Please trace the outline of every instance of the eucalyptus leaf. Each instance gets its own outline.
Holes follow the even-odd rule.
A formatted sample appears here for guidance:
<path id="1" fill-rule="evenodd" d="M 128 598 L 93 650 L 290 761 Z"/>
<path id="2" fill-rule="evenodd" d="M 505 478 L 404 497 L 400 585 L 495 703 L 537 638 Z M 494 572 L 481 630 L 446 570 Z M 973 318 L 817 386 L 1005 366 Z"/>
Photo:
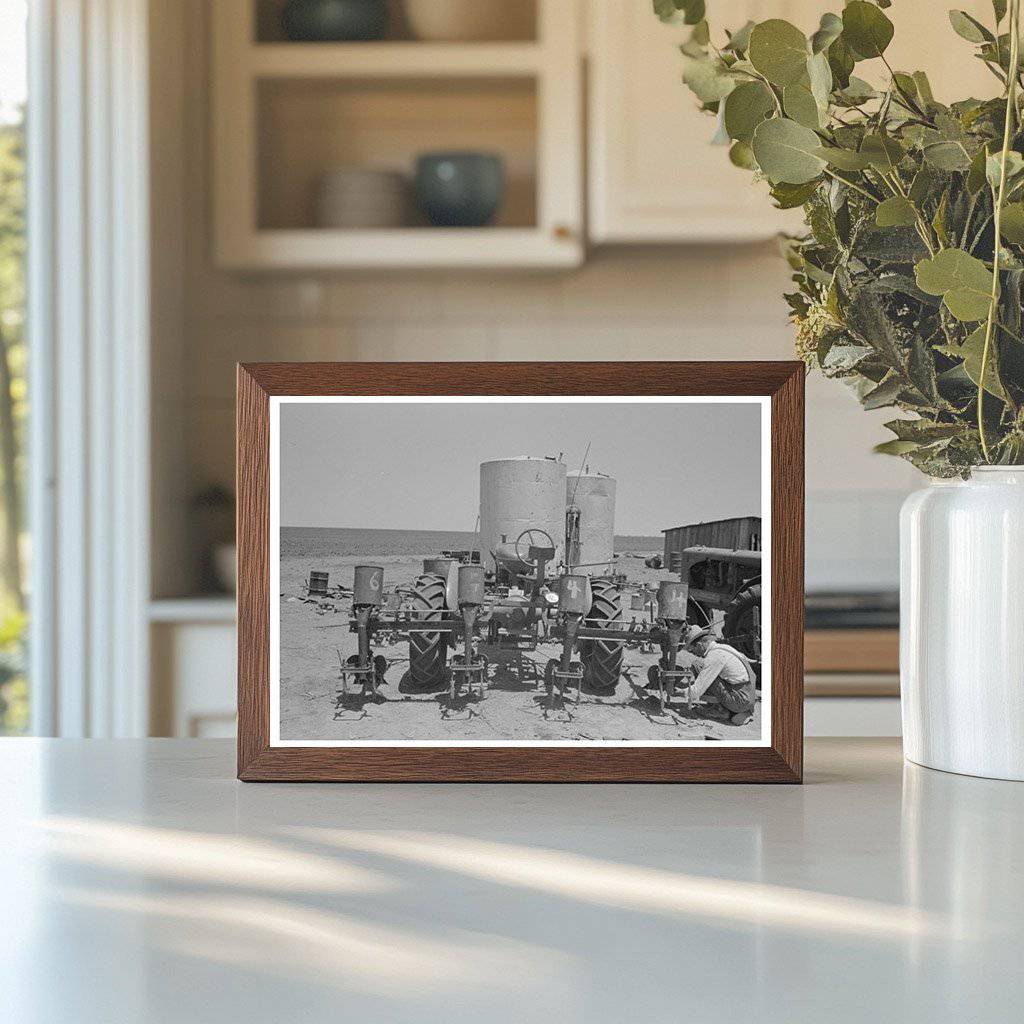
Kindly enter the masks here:
<path id="1" fill-rule="evenodd" d="M 994 190 L 998 189 L 1002 170 L 1002 154 L 1001 150 L 988 155 L 986 162 L 986 177 L 990 186 Z M 1024 170 L 1024 157 L 1013 149 L 1006 152 L 1006 181 L 1010 182 L 1019 177 Z"/>
<path id="2" fill-rule="evenodd" d="M 948 14 L 949 20 L 954 30 L 963 38 L 972 43 L 978 44 L 994 40 L 994 34 L 974 18 L 962 10 L 950 10 Z"/>
<path id="3" fill-rule="evenodd" d="M 791 209 L 802 206 L 816 192 L 818 185 L 817 179 L 806 183 L 796 184 L 781 182 L 773 185 L 770 194 L 775 204 L 778 209 Z"/>
<path id="4" fill-rule="evenodd" d="M 798 351 L 808 366 L 842 382 L 869 408 L 893 407 L 902 418 L 889 423 L 895 439 L 878 447 L 935 476 L 966 475 L 977 463 L 1024 463 L 1024 435 L 1019 434 L 1024 391 L 1024 130 L 1018 120 L 1012 127 L 1003 210 L 995 216 L 1007 99 L 1004 90 L 938 103 L 923 71 L 886 69 L 892 80 L 879 89 L 853 74 L 856 62 L 889 55 L 894 34 L 886 0 L 844 2 L 837 13 L 824 15 L 810 40 L 790 22 L 773 19 L 728 33 L 723 49 L 713 48 L 703 0 L 657 0 L 658 15 L 677 24 L 689 19 L 692 27 L 682 47 L 684 72 L 704 111 L 718 117 L 717 141 L 730 140 L 729 161 L 768 180 L 772 201 L 781 208 L 803 207 L 806 229 L 785 239 L 784 247 L 794 285 L 785 298 L 798 333 Z M 958 62 L 981 59 L 1003 80 L 1008 75 L 1010 45 L 1006 29 L 1007 0 L 993 0 L 993 17 L 980 18 L 978 6 L 951 14 L 951 26 L 968 41 L 941 58 L 945 79 Z M 984 417 L 987 451 L 980 445 L 978 392 L 986 325 L 991 332 L 986 361 Z M 994 289 L 997 320 L 988 324 Z M 1001 264 L 997 281 L 991 269 L 997 252 Z"/>
<path id="5" fill-rule="evenodd" d="M 720 103 L 718 109 L 716 120 L 716 132 L 710 141 L 711 145 L 729 146 L 731 141 L 724 123 L 724 103 Z"/>
<path id="6" fill-rule="evenodd" d="M 735 166 L 748 170 L 757 170 L 758 166 L 751 146 L 747 142 L 741 141 L 736 141 L 731 146 L 729 152 L 729 158 L 731 163 Z"/>
<path id="7" fill-rule="evenodd" d="M 690 25 L 695 25 L 705 19 L 706 9 L 705 0 L 675 0 L 676 6 L 682 8 L 684 15 L 684 23 Z"/>
<path id="8" fill-rule="evenodd" d="M 861 403 L 864 409 L 869 411 L 894 405 L 902 389 L 901 381 L 898 376 L 894 374 L 862 396 Z"/>
<path id="9" fill-rule="evenodd" d="M 833 344 L 822 361 L 822 369 L 833 375 L 838 375 L 855 369 L 867 359 L 871 357 L 874 351 L 871 347 L 858 345 L 837 345 Z"/>
<path id="10" fill-rule="evenodd" d="M 756 23 L 752 21 L 747 21 L 742 27 L 731 34 L 728 41 L 723 48 L 738 53 L 746 53 L 749 47 L 751 33 Z"/>
<path id="11" fill-rule="evenodd" d="M 870 101 L 878 96 L 878 92 L 870 84 L 856 76 L 850 76 L 847 86 L 841 90 L 840 96 L 844 103 L 851 105 L 859 105 Z"/>
<path id="12" fill-rule="evenodd" d="M 971 165 L 971 158 L 961 143 L 950 141 L 940 141 L 925 145 L 922 150 L 924 158 L 929 164 L 940 169 L 952 171 L 960 171 L 969 169 Z"/>
<path id="13" fill-rule="evenodd" d="M 907 365 L 907 374 L 914 388 L 925 406 L 934 406 L 939 400 L 939 395 L 934 358 L 927 341 L 918 332 L 910 341 Z M 909 393 L 904 399 L 910 400 Z"/>
<path id="14" fill-rule="evenodd" d="M 833 85 L 832 73 L 828 63 L 827 56 L 823 54 L 818 54 L 810 57 L 807 62 L 807 78 L 810 90 L 820 111 L 820 120 L 823 125 L 827 122 L 829 100 Z"/>
<path id="15" fill-rule="evenodd" d="M 880 57 L 885 51 L 894 36 L 894 27 L 888 17 L 876 6 L 863 0 L 852 0 L 844 9 L 842 17 L 843 23 L 843 37 L 855 56 L 865 59 Z"/>
<path id="16" fill-rule="evenodd" d="M 981 148 L 971 161 L 965 183 L 968 192 L 972 195 L 976 194 L 986 185 L 986 164 L 988 156 L 988 146 Z"/>
<path id="17" fill-rule="evenodd" d="M 724 104 L 725 127 L 730 137 L 740 142 L 749 143 L 753 137 L 754 129 L 775 110 L 775 100 L 770 90 L 762 81 L 740 83 L 727 97 Z"/>
<path id="18" fill-rule="evenodd" d="M 864 136 L 859 153 L 869 161 L 870 166 L 886 174 L 892 172 L 904 157 L 905 152 L 901 144 L 893 137 L 876 133 Z"/>
<path id="19" fill-rule="evenodd" d="M 690 41 L 697 45 L 705 47 L 710 43 L 710 29 L 706 20 L 701 20 L 694 26 L 690 37 Z"/>
<path id="20" fill-rule="evenodd" d="M 653 7 L 654 13 L 658 16 L 661 21 L 668 23 L 678 20 L 680 16 L 675 4 L 672 0 L 653 0 Z"/>
<path id="21" fill-rule="evenodd" d="M 971 333 L 959 348 L 957 353 L 963 361 L 963 370 L 977 388 L 981 386 L 981 371 L 983 359 L 986 328 L 984 323 Z M 1005 401 L 1006 395 L 992 364 L 992 346 L 990 341 L 990 351 L 985 374 L 984 390 L 995 397 Z"/>
<path id="22" fill-rule="evenodd" d="M 848 85 L 855 66 L 855 59 L 850 49 L 846 44 L 842 35 L 829 46 L 827 52 L 830 68 L 837 88 L 842 89 Z"/>
<path id="23" fill-rule="evenodd" d="M 917 219 L 917 212 L 909 199 L 901 196 L 894 196 L 885 200 L 877 206 L 875 213 L 875 221 L 878 227 L 884 228 L 914 225 Z"/>
<path id="24" fill-rule="evenodd" d="M 797 123 L 813 130 L 821 127 L 821 111 L 813 95 L 807 86 L 798 83 L 786 86 L 783 91 L 783 106 L 786 116 Z"/>
<path id="25" fill-rule="evenodd" d="M 959 320 L 966 322 L 976 321 L 987 317 L 991 299 L 992 275 L 982 261 L 963 250 L 950 248 L 941 251 L 934 257 L 920 261 L 915 268 L 917 285 L 926 293 L 942 297 L 949 311 Z"/>
<path id="26" fill-rule="evenodd" d="M 789 119 L 776 117 L 762 122 L 755 129 L 752 145 L 757 163 L 767 178 L 774 183 L 802 184 L 817 179 L 825 166 L 825 162 L 817 153 L 820 141 L 815 132 Z"/>
<path id="27" fill-rule="evenodd" d="M 900 419 L 886 423 L 885 427 L 895 434 L 898 439 L 920 443 L 928 443 L 951 438 L 957 435 L 963 428 L 957 423 L 942 423 L 920 418 L 918 419 Z"/>
<path id="28" fill-rule="evenodd" d="M 695 25 L 704 19 L 706 11 L 705 0 L 653 0 L 653 6 L 654 12 L 661 21 L 668 23 L 682 22 L 689 25 Z"/>
<path id="29" fill-rule="evenodd" d="M 1007 203 L 1003 208 L 1001 216 L 1001 234 L 1006 241 L 1016 244 L 1024 245 L 1024 202 Z"/>
<path id="30" fill-rule="evenodd" d="M 800 30 L 790 23 L 781 19 L 770 19 L 755 26 L 751 32 L 747 56 L 756 69 L 772 84 L 782 87 L 796 83 L 805 74 L 808 57 L 810 53 L 808 40 Z"/>
<path id="31" fill-rule="evenodd" d="M 926 105 L 934 103 L 934 98 L 932 90 L 927 74 L 922 71 L 915 71 L 912 76 L 917 89 L 917 93 L 920 98 Z"/>
<path id="32" fill-rule="evenodd" d="M 906 96 L 915 101 L 919 99 L 918 95 L 917 84 L 911 75 L 901 72 L 894 72 L 892 76 L 892 81 L 899 91 Z"/>
<path id="33" fill-rule="evenodd" d="M 928 252 L 915 229 L 907 228 L 878 229 L 871 214 L 870 225 L 863 225 L 858 230 L 853 249 L 856 255 L 862 259 L 874 261 L 886 267 L 914 264 L 927 256 Z"/>
<path id="34" fill-rule="evenodd" d="M 937 173 L 925 164 L 915 175 L 907 195 L 914 204 L 920 207 L 936 186 Z"/>
<path id="35" fill-rule="evenodd" d="M 821 146 L 815 150 L 815 154 L 826 161 L 831 166 L 847 171 L 863 170 L 871 166 L 871 161 L 866 155 L 853 151 L 831 146 Z"/>
<path id="36" fill-rule="evenodd" d="M 819 54 L 826 50 L 841 35 L 843 28 L 842 18 L 833 13 L 826 13 L 821 16 L 819 28 L 811 37 L 811 49 L 814 54 Z"/>
<path id="37" fill-rule="evenodd" d="M 949 198 L 950 194 L 948 188 L 943 193 L 931 222 L 932 226 L 942 247 L 948 247 L 950 244 L 949 234 L 946 228 L 946 221 L 949 210 Z"/>
<path id="38" fill-rule="evenodd" d="M 685 83 L 702 103 L 708 104 L 717 102 L 725 98 L 736 86 L 736 79 L 730 75 L 717 59 L 707 58 L 683 57 L 683 79 Z"/>
<path id="39" fill-rule="evenodd" d="M 892 298 L 869 284 L 858 289 L 848 309 L 847 322 L 860 341 L 872 348 L 886 368 L 886 372 L 902 369 L 906 360 L 903 335 L 886 313 L 886 302 Z"/>
<path id="40" fill-rule="evenodd" d="M 920 442 L 905 440 L 893 439 L 874 446 L 873 450 L 876 454 L 903 455 L 913 451 L 920 447 Z"/>

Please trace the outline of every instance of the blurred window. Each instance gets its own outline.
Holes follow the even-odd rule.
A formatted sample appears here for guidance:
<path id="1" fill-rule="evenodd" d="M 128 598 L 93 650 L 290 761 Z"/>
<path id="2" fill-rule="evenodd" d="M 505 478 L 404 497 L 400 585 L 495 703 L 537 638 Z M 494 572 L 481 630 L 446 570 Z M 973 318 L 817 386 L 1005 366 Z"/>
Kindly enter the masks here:
<path id="1" fill-rule="evenodd" d="M 26 251 L 25 184 L 25 122 L 27 99 L 26 72 L 26 0 L 0 0 L 0 734 L 21 734 L 29 729 L 30 693 L 26 659 L 27 641 L 26 561 L 30 554 L 25 511 L 25 439 L 27 427 L 27 355 L 25 339 L 25 255 Z"/>

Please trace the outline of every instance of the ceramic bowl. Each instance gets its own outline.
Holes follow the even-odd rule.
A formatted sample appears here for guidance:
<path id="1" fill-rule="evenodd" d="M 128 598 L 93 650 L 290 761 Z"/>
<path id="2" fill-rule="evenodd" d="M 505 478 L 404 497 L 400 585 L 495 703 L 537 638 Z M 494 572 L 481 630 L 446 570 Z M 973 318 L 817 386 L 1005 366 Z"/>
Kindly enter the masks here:
<path id="1" fill-rule="evenodd" d="M 428 41 L 479 41 L 520 40 L 534 38 L 535 5 L 525 0 L 412 0 L 404 0 L 404 9 L 409 26 L 416 39 Z"/>
<path id="2" fill-rule="evenodd" d="M 492 221 L 502 200 L 504 189 L 504 171 L 502 159 L 496 154 L 476 152 L 440 152 L 421 155 L 417 161 L 416 174 L 416 190 L 419 204 L 433 226 L 474 227 L 487 225 Z"/>
<path id="3" fill-rule="evenodd" d="M 357 167 L 353 168 L 338 168 L 324 175 L 319 184 L 315 198 L 315 222 L 319 228 L 395 228 L 404 226 L 409 220 L 409 187 L 407 177 L 397 172 Z"/>
<path id="4" fill-rule="evenodd" d="M 387 25 L 387 0 L 288 0 L 281 12 L 282 29 L 288 40 L 308 42 L 367 41 L 383 38 Z"/>

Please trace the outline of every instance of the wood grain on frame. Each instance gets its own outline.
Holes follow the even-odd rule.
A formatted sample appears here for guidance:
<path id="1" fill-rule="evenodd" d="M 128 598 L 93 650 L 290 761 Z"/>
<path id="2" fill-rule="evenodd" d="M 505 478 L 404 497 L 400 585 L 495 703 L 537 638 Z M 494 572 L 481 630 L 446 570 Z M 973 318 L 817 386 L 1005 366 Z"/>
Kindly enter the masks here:
<path id="1" fill-rule="evenodd" d="M 238 371 L 237 526 L 239 561 L 238 588 L 238 777 L 246 781 L 361 781 L 798 782 L 802 780 L 803 720 L 803 551 L 804 367 L 797 361 L 774 362 L 485 363 L 293 363 L 239 364 Z M 768 747 L 633 747 L 271 747 L 269 743 L 269 396 L 404 395 L 588 395 L 771 396 L 772 585 L 771 662 L 772 736 Z"/>

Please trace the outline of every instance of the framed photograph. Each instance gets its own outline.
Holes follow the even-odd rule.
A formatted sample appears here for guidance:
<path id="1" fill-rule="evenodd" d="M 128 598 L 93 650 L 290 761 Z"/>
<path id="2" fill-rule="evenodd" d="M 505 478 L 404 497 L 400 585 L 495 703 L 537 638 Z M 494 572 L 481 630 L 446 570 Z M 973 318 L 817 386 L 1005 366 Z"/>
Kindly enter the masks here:
<path id="1" fill-rule="evenodd" d="M 238 775 L 242 780 L 800 782 L 802 770 L 803 530 L 803 366 L 798 362 L 599 362 L 595 363 L 407 363 L 245 364 L 238 367 Z"/>

